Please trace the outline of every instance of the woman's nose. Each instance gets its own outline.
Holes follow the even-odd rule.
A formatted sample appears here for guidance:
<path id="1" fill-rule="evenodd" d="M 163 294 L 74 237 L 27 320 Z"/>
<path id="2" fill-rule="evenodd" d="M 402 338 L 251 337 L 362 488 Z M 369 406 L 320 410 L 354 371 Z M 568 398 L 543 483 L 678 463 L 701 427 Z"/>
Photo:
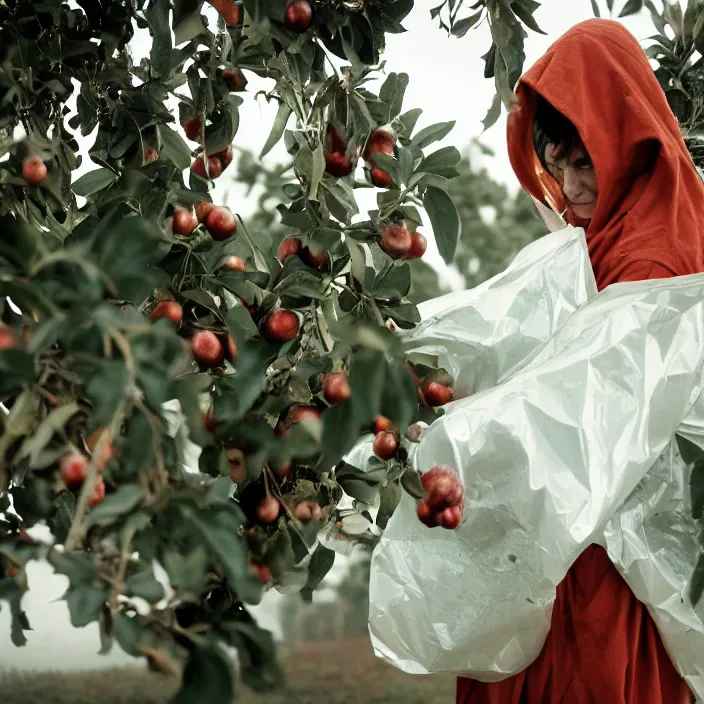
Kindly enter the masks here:
<path id="1" fill-rule="evenodd" d="M 583 190 L 583 186 L 580 174 L 572 169 L 568 168 L 564 170 L 563 178 L 563 182 L 562 186 L 565 197 L 572 202 L 578 201 Z"/>

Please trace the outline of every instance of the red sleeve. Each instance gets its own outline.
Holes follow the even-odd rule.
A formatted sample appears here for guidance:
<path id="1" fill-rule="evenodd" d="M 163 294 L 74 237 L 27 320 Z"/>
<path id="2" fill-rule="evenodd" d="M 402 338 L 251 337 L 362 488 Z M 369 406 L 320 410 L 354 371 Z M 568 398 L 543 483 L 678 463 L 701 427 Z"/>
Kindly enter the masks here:
<path id="1" fill-rule="evenodd" d="M 666 266 L 647 260 L 639 260 L 631 263 L 623 270 L 618 278 L 618 282 L 638 281 L 652 279 L 670 278 L 678 275 Z"/>

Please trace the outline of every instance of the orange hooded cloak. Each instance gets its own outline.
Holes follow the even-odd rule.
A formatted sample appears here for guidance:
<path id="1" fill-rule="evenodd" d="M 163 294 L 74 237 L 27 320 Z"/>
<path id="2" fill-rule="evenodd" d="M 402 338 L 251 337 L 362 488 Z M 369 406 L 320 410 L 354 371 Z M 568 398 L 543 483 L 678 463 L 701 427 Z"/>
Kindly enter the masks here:
<path id="1" fill-rule="evenodd" d="M 613 283 L 690 274 L 704 271 L 704 187 L 685 146 L 676 120 L 640 44 L 623 26 L 614 21 L 593 19 L 577 25 L 560 38 L 521 79 L 516 90 L 518 100 L 508 119 L 508 147 L 512 166 L 525 191 L 562 213 L 566 205 L 558 184 L 542 166 L 531 141 L 537 93 L 574 123 L 594 165 L 599 191 L 596 210 L 590 222 L 580 222 L 569 210 L 565 216 L 570 224 L 585 226 L 590 258 L 599 290 Z M 647 609 L 634 596 L 601 547 L 593 545 L 579 557 L 557 589 L 550 630 L 541 654 L 523 673 L 502 682 L 487 684 L 459 677 L 456 704 L 682 704 L 694 701 L 691 691 L 675 671 Z"/>

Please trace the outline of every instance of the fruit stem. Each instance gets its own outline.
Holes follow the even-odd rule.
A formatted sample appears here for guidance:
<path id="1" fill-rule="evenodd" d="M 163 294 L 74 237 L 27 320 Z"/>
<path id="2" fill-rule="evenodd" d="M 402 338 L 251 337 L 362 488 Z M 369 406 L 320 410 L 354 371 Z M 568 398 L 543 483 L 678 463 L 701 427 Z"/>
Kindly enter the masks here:
<path id="1" fill-rule="evenodd" d="M 136 527 L 126 529 L 123 537 L 121 554 L 117 572 L 111 593 L 110 604 L 111 611 L 114 615 L 120 607 L 119 596 L 124 590 L 124 585 L 127 568 L 132 552 L 131 548 L 134 535 L 136 531 Z"/>

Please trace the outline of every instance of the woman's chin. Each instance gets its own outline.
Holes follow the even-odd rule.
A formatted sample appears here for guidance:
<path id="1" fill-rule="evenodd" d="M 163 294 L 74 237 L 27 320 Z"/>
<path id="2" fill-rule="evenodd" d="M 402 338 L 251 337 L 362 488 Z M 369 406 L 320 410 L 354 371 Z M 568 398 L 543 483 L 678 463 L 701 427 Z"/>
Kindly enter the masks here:
<path id="1" fill-rule="evenodd" d="M 572 204 L 571 207 L 573 214 L 578 218 L 584 220 L 590 220 L 593 216 L 596 206 L 595 202 L 594 203 L 586 204 L 578 205 Z"/>

